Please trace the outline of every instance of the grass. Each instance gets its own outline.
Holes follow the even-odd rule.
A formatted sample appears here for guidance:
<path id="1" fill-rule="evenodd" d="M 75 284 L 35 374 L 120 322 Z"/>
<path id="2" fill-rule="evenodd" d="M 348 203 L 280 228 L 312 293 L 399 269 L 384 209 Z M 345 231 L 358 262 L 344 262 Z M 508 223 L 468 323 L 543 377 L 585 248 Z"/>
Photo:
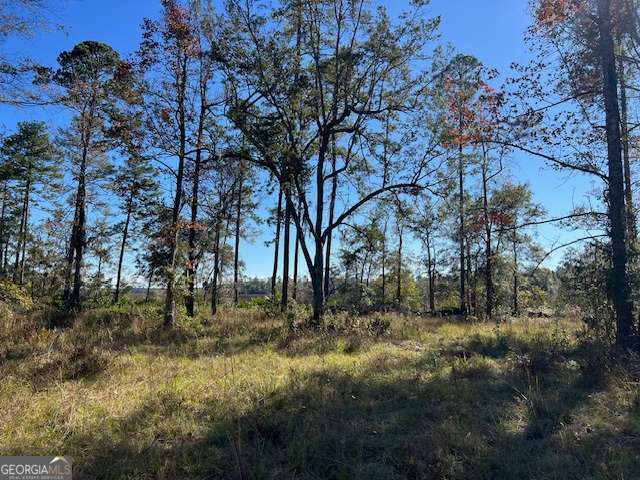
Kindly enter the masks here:
<path id="1" fill-rule="evenodd" d="M 170 333 L 161 328 L 158 306 L 131 306 L 91 311 L 77 319 L 73 328 L 55 331 L 37 326 L 43 322 L 24 319 L 5 326 L 0 339 L 0 451 L 5 455 L 65 454 L 73 457 L 76 479 L 545 479 L 640 479 L 640 370 L 636 361 L 624 369 L 608 365 L 592 346 L 575 340 L 581 325 L 565 320 L 520 322 L 502 325 L 462 323 L 444 319 L 392 316 L 355 320 L 346 316 L 329 319 L 330 328 L 318 332 L 298 329 L 286 334 L 281 320 L 267 318 L 256 312 L 229 311 L 206 327 L 201 320 L 184 321 Z"/>

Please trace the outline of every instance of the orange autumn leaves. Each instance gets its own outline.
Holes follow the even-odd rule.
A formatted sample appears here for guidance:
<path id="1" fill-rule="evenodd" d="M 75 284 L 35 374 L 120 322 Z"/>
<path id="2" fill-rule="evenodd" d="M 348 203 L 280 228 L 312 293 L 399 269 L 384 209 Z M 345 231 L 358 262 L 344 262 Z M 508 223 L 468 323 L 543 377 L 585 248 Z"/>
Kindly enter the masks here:
<path id="1" fill-rule="evenodd" d="M 176 41 L 177 47 L 190 57 L 197 57 L 201 52 L 199 37 L 193 32 L 192 19 L 189 10 L 181 6 L 174 0 L 163 0 L 165 14 L 164 17 L 166 28 L 165 35 L 169 36 Z"/>
<path id="2" fill-rule="evenodd" d="M 584 25 L 595 22 L 595 5 L 597 0 L 535 0 L 533 6 L 535 22 L 534 29 L 550 31 L 567 23 L 572 21 L 576 21 Z M 610 6 L 613 23 L 616 28 L 623 27 L 627 23 L 626 21 L 633 13 L 633 4 L 628 0 L 610 0 Z"/>
<path id="3" fill-rule="evenodd" d="M 535 17 L 537 25 L 543 27 L 551 27 L 564 22 L 575 14 L 586 10 L 588 0 L 540 0 L 535 10 Z"/>
<path id="4" fill-rule="evenodd" d="M 447 126 L 443 136 L 443 146 L 447 148 L 456 148 L 476 145 L 487 141 L 493 133 L 502 101 L 502 96 L 483 80 L 477 79 L 470 84 L 466 81 L 463 85 L 448 76 L 444 80 L 444 96 L 446 104 L 445 122 Z"/>

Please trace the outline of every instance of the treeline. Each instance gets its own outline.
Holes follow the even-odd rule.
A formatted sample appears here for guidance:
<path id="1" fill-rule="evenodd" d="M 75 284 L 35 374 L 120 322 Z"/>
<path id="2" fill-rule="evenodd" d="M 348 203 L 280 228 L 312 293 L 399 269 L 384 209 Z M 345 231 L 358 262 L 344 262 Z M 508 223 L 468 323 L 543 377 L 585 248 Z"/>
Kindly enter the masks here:
<path id="1" fill-rule="evenodd" d="M 54 67 L 5 60 L 2 101 L 16 105 L 63 106 L 71 113 L 71 123 L 54 132 L 41 122 L 23 122 L 2 141 L 0 243 L 2 276 L 55 299 L 69 312 L 77 311 L 99 291 L 107 291 L 117 303 L 134 257 L 139 278 L 164 289 L 164 324 L 171 327 L 179 304 L 193 317 L 203 290 L 214 316 L 226 285 L 230 302 L 239 304 L 243 280 L 243 240 L 253 240 L 257 232 L 272 231 L 273 270 L 268 293 L 286 310 L 291 299 L 310 302 L 313 325 L 319 325 L 327 307 L 360 311 L 396 308 L 424 311 L 440 310 L 493 319 L 497 312 L 514 313 L 564 298 L 596 315 L 614 332 L 619 348 L 633 347 L 638 329 L 635 310 L 636 228 L 632 174 L 636 146 L 634 108 L 638 57 L 638 10 L 635 0 L 539 0 L 532 3 L 533 23 L 525 39 L 536 55 L 529 65 L 514 65 L 514 74 L 506 80 L 477 59 L 437 46 L 439 19 L 425 16 L 426 2 L 411 2 L 397 19 L 368 1 L 286 0 L 268 8 L 259 2 L 228 0 L 220 12 L 206 1 L 163 0 L 161 17 L 143 20 L 139 48 L 126 58 L 104 43 L 87 40 L 60 54 Z M 515 156 L 593 179 L 593 194 L 558 218 L 549 218 L 526 184 L 517 182 Z M 536 225 L 556 222 L 586 234 L 546 251 L 535 240 Z M 550 254 L 573 244 L 579 248 L 555 274 L 541 266 Z M 27 29 L 29 16 L 3 16 L 4 31 L 22 33 Z M 114 283 L 104 274 L 107 263 L 116 266 Z M 604 280 L 598 286 L 585 287 L 595 275 Z M 572 298 L 565 286 L 580 284 Z M 30 1 L 30 13 L 46 2 Z M 584 263 L 596 270 L 586 279 Z M 422 245 L 418 256 L 410 246 Z"/>

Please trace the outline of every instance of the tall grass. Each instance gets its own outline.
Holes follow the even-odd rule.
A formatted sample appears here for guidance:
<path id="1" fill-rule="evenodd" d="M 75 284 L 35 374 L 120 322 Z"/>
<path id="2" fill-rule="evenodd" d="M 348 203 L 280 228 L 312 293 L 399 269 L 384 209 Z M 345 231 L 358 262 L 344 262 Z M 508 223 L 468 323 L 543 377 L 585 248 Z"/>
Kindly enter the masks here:
<path id="1" fill-rule="evenodd" d="M 328 318 L 323 329 L 308 330 L 299 318 L 281 318 L 258 309 L 225 310 L 214 320 L 181 318 L 174 330 L 163 330 L 158 305 L 126 304 L 84 312 L 67 329 L 48 329 L 46 319 L 26 314 L 0 332 L 0 450 L 5 454 L 62 454 L 74 457 L 76 479 L 506 479 L 633 479 L 640 473 L 640 367 L 620 368 L 601 355 L 596 369 L 597 348 L 578 341 L 581 325 L 568 320 L 518 322 L 496 325 L 401 315 L 350 316 L 337 314 Z"/>

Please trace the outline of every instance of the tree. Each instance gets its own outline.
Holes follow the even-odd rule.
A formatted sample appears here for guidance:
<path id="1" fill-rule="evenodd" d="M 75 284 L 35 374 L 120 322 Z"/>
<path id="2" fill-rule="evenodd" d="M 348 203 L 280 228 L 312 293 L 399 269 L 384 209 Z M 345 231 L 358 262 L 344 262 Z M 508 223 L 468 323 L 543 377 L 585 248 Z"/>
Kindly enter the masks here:
<path id="1" fill-rule="evenodd" d="M 130 233 L 131 223 L 142 218 L 144 214 L 152 210 L 151 206 L 156 200 L 158 192 L 158 184 L 156 180 L 157 172 L 144 158 L 133 156 L 127 159 L 125 163 L 119 170 L 113 181 L 113 190 L 120 199 L 120 208 L 125 218 L 124 222 L 120 224 L 121 230 L 121 239 L 118 260 L 116 282 L 113 301 L 117 303 L 120 297 L 123 262 Z"/>
<path id="2" fill-rule="evenodd" d="M 617 345 L 623 349 L 631 346 L 634 323 L 627 268 L 628 255 L 626 241 L 626 214 L 624 198 L 624 179 L 623 175 L 621 125 L 618 95 L 618 86 L 613 35 L 612 12 L 612 2 L 608 0 L 598 0 L 597 7 L 598 43 L 604 102 L 608 168 L 608 194 L 610 230 L 612 254 L 611 295 L 616 312 L 617 322 Z"/>
<path id="3" fill-rule="evenodd" d="M 276 297 L 276 287 L 278 267 L 278 262 L 280 246 L 280 239 L 282 216 L 282 205 L 283 193 L 282 189 L 279 189 L 277 205 L 274 213 L 275 217 L 275 233 L 273 243 L 274 247 L 273 268 L 271 279 L 271 295 L 273 301 Z"/>
<path id="4" fill-rule="evenodd" d="M 185 301 L 187 314 L 193 318 L 195 307 L 195 288 L 197 280 L 197 269 L 202 251 L 198 251 L 197 240 L 201 229 L 198 218 L 200 203 L 200 181 L 205 169 L 215 156 L 219 130 L 212 118 L 216 104 L 210 97 L 218 59 L 216 35 L 217 19 L 213 13 L 211 4 L 207 3 L 203 4 L 199 1 L 192 1 L 189 6 L 189 14 L 184 17 L 185 24 L 183 28 L 191 28 L 191 33 L 195 59 L 192 74 L 196 79 L 193 83 L 190 94 L 194 99 L 192 108 L 195 121 L 195 141 L 191 150 L 196 156 L 192 158 L 191 185 L 191 212 L 188 237 L 187 284 L 187 293 Z"/>
<path id="5" fill-rule="evenodd" d="M 460 276 L 459 280 L 460 312 L 465 315 L 468 309 L 468 285 L 469 281 L 467 267 L 471 260 L 465 256 L 465 250 L 469 250 L 469 246 L 465 246 L 465 241 L 468 237 L 465 223 L 466 213 L 465 196 L 466 198 L 465 186 L 466 166 L 474 160 L 474 152 L 468 153 L 468 149 L 476 149 L 478 141 L 482 139 L 482 134 L 488 134 L 485 124 L 484 111 L 488 90 L 487 79 L 493 76 L 491 72 L 487 72 L 475 57 L 458 54 L 443 68 L 442 81 L 442 101 L 444 105 L 443 120 L 446 126 L 443 136 L 443 142 L 446 147 L 457 150 L 457 162 L 455 166 L 457 177 L 458 228 L 459 266 Z"/>
<path id="6" fill-rule="evenodd" d="M 609 297 L 614 307 L 617 330 L 616 342 L 619 349 L 628 349 L 632 343 L 634 323 L 628 274 L 627 213 L 625 198 L 622 134 L 619 92 L 620 84 L 616 67 L 615 40 L 634 36 L 629 20 L 637 17 L 628 12 L 628 2 L 621 0 L 539 0 L 534 4 L 536 22 L 531 29 L 531 38 L 538 43 L 539 57 L 529 69 L 538 72 L 529 77 L 527 72 L 520 80 L 520 98 L 527 96 L 546 102 L 546 106 L 527 106 L 527 111 L 511 124 L 512 136 L 506 143 L 543 158 L 555 166 L 595 176 L 604 183 L 608 225 L 603 225 L 610 239 L 611 257 L 612 262 L 608 287 Z M 550 147 L 557 147 L 559 138 L 565 151 L 567 142 L 572 142 L 572 154 L 568 159 L 561 149 L 556 155 Z M 604 139 L 595 129 L 604 123 Z"/>
<path id="7" fill-rule="evenodd" d="M 410 225 L 422 243 L 426 252 L 427 275 L 428 287 L 428 305 L 430 313 L 435 313 L 436 309 L 435 295 L 436 283 L 435 237 L 437 230 L 437 216 L 436 207 L 432 201 L 430 196 L 423 194 L 417 207 Z"/>
<path id="8" fill-rule="evenodd" d="M 78 136 L 74 143 L 74 161 L 78 167 L 75 173 L 77 184 L 74 219 L 69 243 L 67 284 L 65 295 L 67 309 L 76 310 L 81 307 L 82 265 L 86 239 L 87 217 L 86 213 L 87 191 L 87 174 L 88 164 L 92 157 L 105 151 L 107 147 L 102 130 L 106 121 L 106 113 L 113 98 L 113 89 L 119 78 L 121 62 L 118 53 L 106 44 L 93 41 L 85 41 L 75 46 L 72 50 L 63 52 L 58 57 L 59 68 L 48 75 L 44 80 L 63 88 L 57 100 L 72 110 L 75 115 L 73 125 L 75 132 Z M 73 282 L 69 279 L 73 269 Z"/>
<path id="9" fill-rule="evenodd" d="M 14 55 L 4 49 L 4 44 L 8 39 L 15 38 L 26 40 L 32 38 L 37 31 L 53 26 L 53 17 L 51 13 L 56 2 L 48 0 L 0 0 L 0 104 L 7 104 L 17 106 L 28 106 L 46 104 L 46 100 L 42 99 L 38 92 L 33 90 L 32 79 L 33 75 L 46 69 L 34 64 L 32 60 Z"/>
<path id="10" fill-rule="evenodd" d="M 410 63 L 421 53 L 437 27 L 437 20 L 424 21 L 419 12 L 412 11 L 402 16 L 398 25 L 393 25 L 383 8 L 371 15 L 364 0 L 348 4 L 340 1 L 314 2 L 304 0 L 296 4 L 299 14 L 290 16 L 291 8 L 275 9 L 265 16 L 259 13 L 254 2 L 229 2 L 230 31 L 228 45 L 233 54 L 227 57 L 229 85 L 229 117 L 253 148 L 255 153 L 247 159 L 269 171 L 284 188 L 284 200 L 298 232 L 305 228 L 306 235 L 299 234 L 300 246 L 311 276 L 313 294 L 313 323 L 320 324 L 325 302 L 326 242 L 330 234 L 363 206 L 386 191 L 420 189 L 426 161 L 405 162 L 406 168 L 384 186 L 369 186 L 352 205 L 346 207 L 329 225 L 326 218 L 326 188 L 336 177 L 345 179 L 354 172 L 348 157 L 329 171 L 333 138 L 346 145 L 386 112 L 401 112 L 411 108 L 416 98 L 421 78 L 411 74 Z M 302 212 L 295 210 L 296 200 L 300 201 Z M 369 174 L 372 181 L 373 166 L 369 165 Z M 313 188 L 307 188 L 312 176 Z M 309 199 L 313 195 L 313 212 Z"/>
<path id="11" fill-rule="evenodd" d="M 45 124 L 41 122 L 20 122 L 16 133 L 6 138 L 2 146 L 2 153 L 10 164 L 10 169 L 15 180 L 19 182 L 22 195 L 20 222 L 19 229 L 17 233 L 17 245 L 14 266 L 13 281 L 22 285 L 24 280 L 27 243 L 29 232 L 30 208 L 31 210 L 34 195 L 42 195 L 46 190 L 55 191 L 55 183 L 59 175 L 54 148 L 50 142 L 49 137 Z"/>
<path id="12" fill-rule="evenodd" d="M 168 168 L 175 179 L 175 189 L 171 200 L 172 206 L 171 222 L 166 232 L 169 255 L 169 263 L 165 269 L 166 281 L 164 316 L 165 327 L 172 327 L 175 320 L 175 292 L 178 275 L 178 245 L 180 233 L 184 225 L 180 216 L 184 198 L 185 165 L 190 153 L 188 140 L 192 117 L 189 110 L 189 87 L 195 62 L 199 57 L 201 50 L 199 39 L 193 29 L 190 12 L 174 0 L 163 0 L 163 17 L 161 22 L 157 21 L 145 20 L 143 28 L 143 39 L 139 54 L 141 67 L 146 72 L 147 84 L 144 94 L 147 111 L 146 125 L 154 142 L 154 146 L 158 156 L 177 158 L 177 168 Z"/>
<path id="13" fill-rule="evenodd" d="M 203 196 L 204 200 L 202 207 L 206 217 L 207 230 L 212 232 L 212 238 L 210 242 L 209 250 L 213 255 L 213 269 L 209 276 L 211 288 L 211 316 L 216 317 L 220 296 L 220 286 L 223 270 L 224 238 L 227 234 L 234 202 L 237 197 L 236 181 L 237 179 L 235 165 L 224 160 L 222 156 L 215 156 L 208 170 L 208 174 L 205 178 Z"/>
<path id="14" fill-rule="evenodd" d="M 502 219 L 500 223 L 501 227 L 511 243 L 512 267 L 512 312 L 515 316 L 520 314 L 519 298 L 520 280 L 520 265 L 526 249 L 532 252 L 536 250 L 531 237 L 524 232 L 529 224 L 544 215 L 544 211 L 540 205 L 536 204 L 533 200 L 531 191 L 526 184 L 515 184 L 507 183 L 493 194 L 493 202 Z"/>

